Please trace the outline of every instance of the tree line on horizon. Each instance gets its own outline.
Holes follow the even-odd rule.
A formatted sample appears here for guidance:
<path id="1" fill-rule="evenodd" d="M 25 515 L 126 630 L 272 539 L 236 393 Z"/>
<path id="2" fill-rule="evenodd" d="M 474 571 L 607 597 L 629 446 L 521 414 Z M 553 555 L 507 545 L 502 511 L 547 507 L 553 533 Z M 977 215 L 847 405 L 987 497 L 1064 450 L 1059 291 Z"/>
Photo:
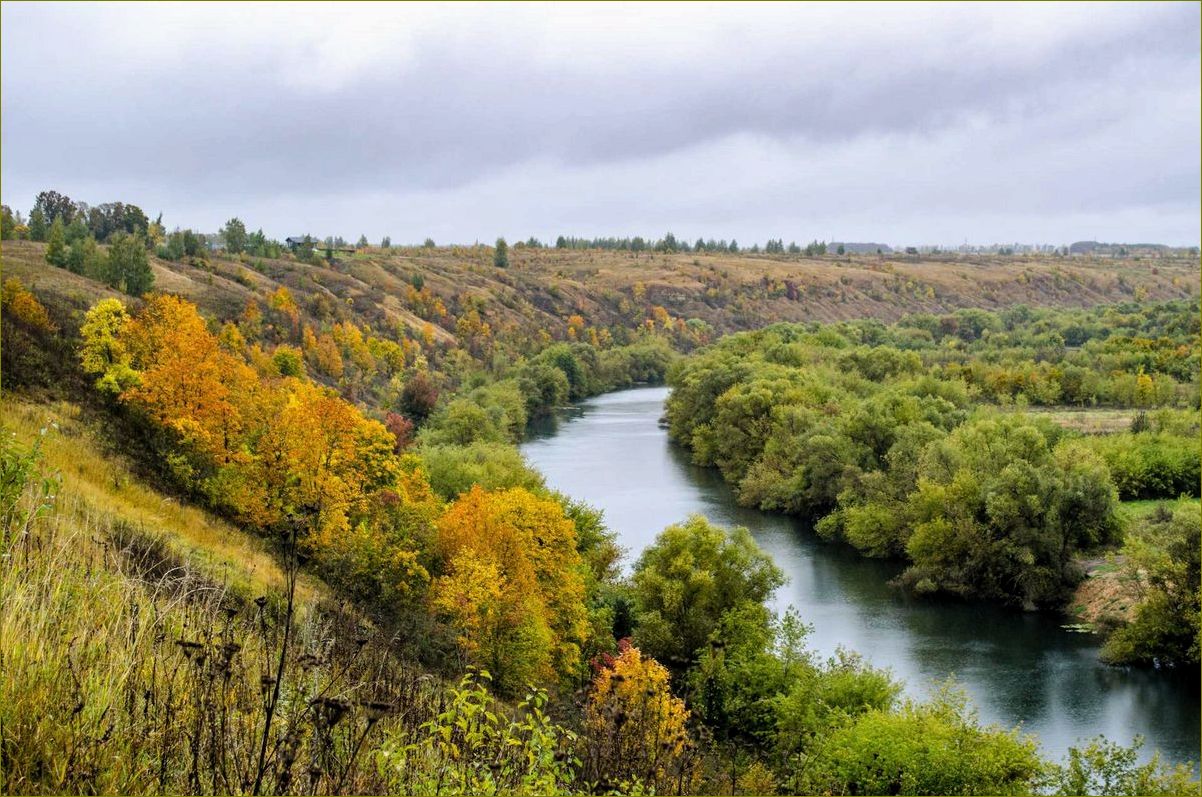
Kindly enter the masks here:
<path id="1" fill-rule="evenodd" d="M 0 206 L 0 238 L 51 242 L 54 223 L 61 222 L 67 245 L 88 237 L 103 245 L 120 235 L 140 236 L 146 247 L 164 259 L 177 261 L 186 256 L 196 257 L 216 246 L 228 253 L 273 258 L 279 257 L 290 246 L 266 235 L 262 229 L 251 232 L 239 217 L 233 217 L 215 233 L 203 233 L 188 227 L 169 232 L 164 228 L 161 212 L 153 222 L 139 206 L 118 201 L 93 205 L 72 199 L 56 190 L 45 190 L 38 194 L 27 217 L 5 205 Z M 734 239 L 697 238 L 692 244 L 669 231 L 659 238 L 602 236 L 593 238 L 559 235 L 554 244 L 555 250 L 596 249 L 610 251 L 673 253 L 737 253 L 817 256 L 829 253 L 845 254 L 844 246 L 814 239 L 803 246 L 793 241 L 786 245 L 782 238 L 770 239 L 763 245 L 742 246 Z M 350 242 L 340 235 L 321 236 L 307 234 L 300 236 L 303 260 L 324 254 L 330 259 L 334 250 L 349 248 Z M 551 248 L 535 236 L 514 244 L 515 248 Z M 366 235 L 360 235 L 353 248 L 365 249 L 371 246 Z M 387 251 L 393 247 L 392 236 L 384 235 L 378 247 Z M 494 249 L 506 249 L 509 245 L 504 237 L 498 237 Z M 420 246 L 434 249 L 434 239 L 426 238 Z M 497 267 L 507 267 L 507 260 L 499 256 Z"/>

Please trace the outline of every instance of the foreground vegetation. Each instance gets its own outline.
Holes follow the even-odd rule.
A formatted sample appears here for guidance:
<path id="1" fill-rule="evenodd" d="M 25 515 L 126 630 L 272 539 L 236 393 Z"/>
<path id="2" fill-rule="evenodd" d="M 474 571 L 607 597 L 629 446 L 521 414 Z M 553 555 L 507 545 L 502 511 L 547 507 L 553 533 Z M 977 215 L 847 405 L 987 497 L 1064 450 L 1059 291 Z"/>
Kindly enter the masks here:
<path id="1" fill-rule="evenodd" d="M 1135 750 L 1092 741 L 1058 765 L 1039 759 L 1032 739 L 978 723 L 962 697 L 948 688 L 927 703 L 898 702 L 899 684 L 848 654 L 820 663 L 804 648 L 804 629 L 795 618 L 772 619 L 758 602 L 780 577 L 743 531 L 728 535 L 697 518 L 666 532 L 640 563 L 632 597 L 648 634 L 644 647 L 658 645 L 667 658 L 695 642 L 688 634 L 666 639 L 648 615 L 668 610 L 655 580 L 674 575 L 671 553 L 682 548 L 697 552 L 695 580 L 711 573 L 735 581 L 692 595 L 687 616 L 719 618 L 705 645 L 667 670 L 639 650 L 640 635 L 596 659 L 578 711 L 555 682 L 512 703 L 494 699 L 495 679 L 480 671 L 448 682 L 402 657 L 389 628 L 341 601 L 319 581 L 298 590 L 295 548 L 283 548 L 280 567 L 261 583 L 253 573 L 198 567 L 172 547 L 176 526 L 170 510 L 161 528 L 129 524 L 106 506 L 149 505 L 153 492 L 125 483 L 109 495 L 74 485 L 104 483 L 53 471 L 51 463 L 99 462 L 88 427 L 79 418 L 8 404 L 0 466 L 4 543 L 0 564 L 1 652 L 5 675 L 0 681 L 0 787 L 6 793 L 640 793 L 768 793 L 776 791 L 851 793 L 1084 793 L 1129 794 L 1186 793 L 1195 788 L 1186 770 L 1136 762 Z M 738 575 L 748 559 L 759 563 L 747 580 Z M 58 428 L 36 427 L 55 417 Z"/>

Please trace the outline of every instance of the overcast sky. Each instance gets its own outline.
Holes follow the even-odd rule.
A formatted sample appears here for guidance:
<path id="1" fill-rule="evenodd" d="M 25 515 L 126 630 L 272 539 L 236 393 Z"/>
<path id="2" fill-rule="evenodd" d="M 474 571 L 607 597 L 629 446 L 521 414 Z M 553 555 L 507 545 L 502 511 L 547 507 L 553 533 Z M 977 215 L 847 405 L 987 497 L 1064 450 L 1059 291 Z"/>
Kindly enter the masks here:
<path id="1" fill-rule="evenodd" d="M 734 237 L 747 244 L 772 237 L 930 244 L 1097 240 L 1194 245 L 1200 240 L 1200 6 L 1196 3 L 977 5 L 541 5 L 163 4 L 94 5 L 5 2 L 2 7 L 0 189 L 4 202 L 27 213 L 38 190 L 51 187 L 82 201 L 131 201 L 168 225 L 214 230 L 233 214 L 277 237 L 307 232 L 412 242 L 432 236 L 440 243 L 565 234 Z"/>

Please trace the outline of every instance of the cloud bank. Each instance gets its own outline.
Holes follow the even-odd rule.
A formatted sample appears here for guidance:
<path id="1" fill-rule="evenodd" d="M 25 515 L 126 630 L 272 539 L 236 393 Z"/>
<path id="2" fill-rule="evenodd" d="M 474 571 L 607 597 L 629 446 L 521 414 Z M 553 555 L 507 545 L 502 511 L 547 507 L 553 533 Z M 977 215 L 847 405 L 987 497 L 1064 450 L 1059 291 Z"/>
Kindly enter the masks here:
<path id="1" fill-rule="evenodd" d="M 466 242 L 497 237 L 675 233 L 687 237 L 883 240 L 895 243 L 1065 242 L 1086 239 L 1199 243 L 1202 140 L 1198 4 L 863 5 L 599 5 L 35 4 L 5 3 L 0 48 L 0 187 L 5 202 L 27 212 L 37 191 L 51 187 L 85 201 L 131 200 L 169 223 L 213 230 L 234 214 L 278 237 L 301 232 Z"/>

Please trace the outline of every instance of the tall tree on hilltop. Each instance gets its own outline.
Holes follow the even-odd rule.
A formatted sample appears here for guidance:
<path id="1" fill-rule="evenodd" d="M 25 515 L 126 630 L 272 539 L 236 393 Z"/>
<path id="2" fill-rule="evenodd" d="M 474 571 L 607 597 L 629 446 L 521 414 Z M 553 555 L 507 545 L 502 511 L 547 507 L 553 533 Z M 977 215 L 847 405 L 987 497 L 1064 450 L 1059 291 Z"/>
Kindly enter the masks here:
<path id="1" fill-rule="evenodd" d="M 238 254 L 245 251 L 247 242 L 247 231 L 244 223 L 239 218 L 235 217 L 230 219 L 222 230 L 222 236 L 225 242 L 226 251 L 232 254 Z"/>
<path id="2" fill-rule="evenodd" d="M 73 220 L 76 210 L 76 205 L 70 198 L 54 190 L 40 192 L 36 197 L 34 208 L 41 211 L 47 223 L 51 223 L 56 219 L 62 218 L 64 226 Z"/>

